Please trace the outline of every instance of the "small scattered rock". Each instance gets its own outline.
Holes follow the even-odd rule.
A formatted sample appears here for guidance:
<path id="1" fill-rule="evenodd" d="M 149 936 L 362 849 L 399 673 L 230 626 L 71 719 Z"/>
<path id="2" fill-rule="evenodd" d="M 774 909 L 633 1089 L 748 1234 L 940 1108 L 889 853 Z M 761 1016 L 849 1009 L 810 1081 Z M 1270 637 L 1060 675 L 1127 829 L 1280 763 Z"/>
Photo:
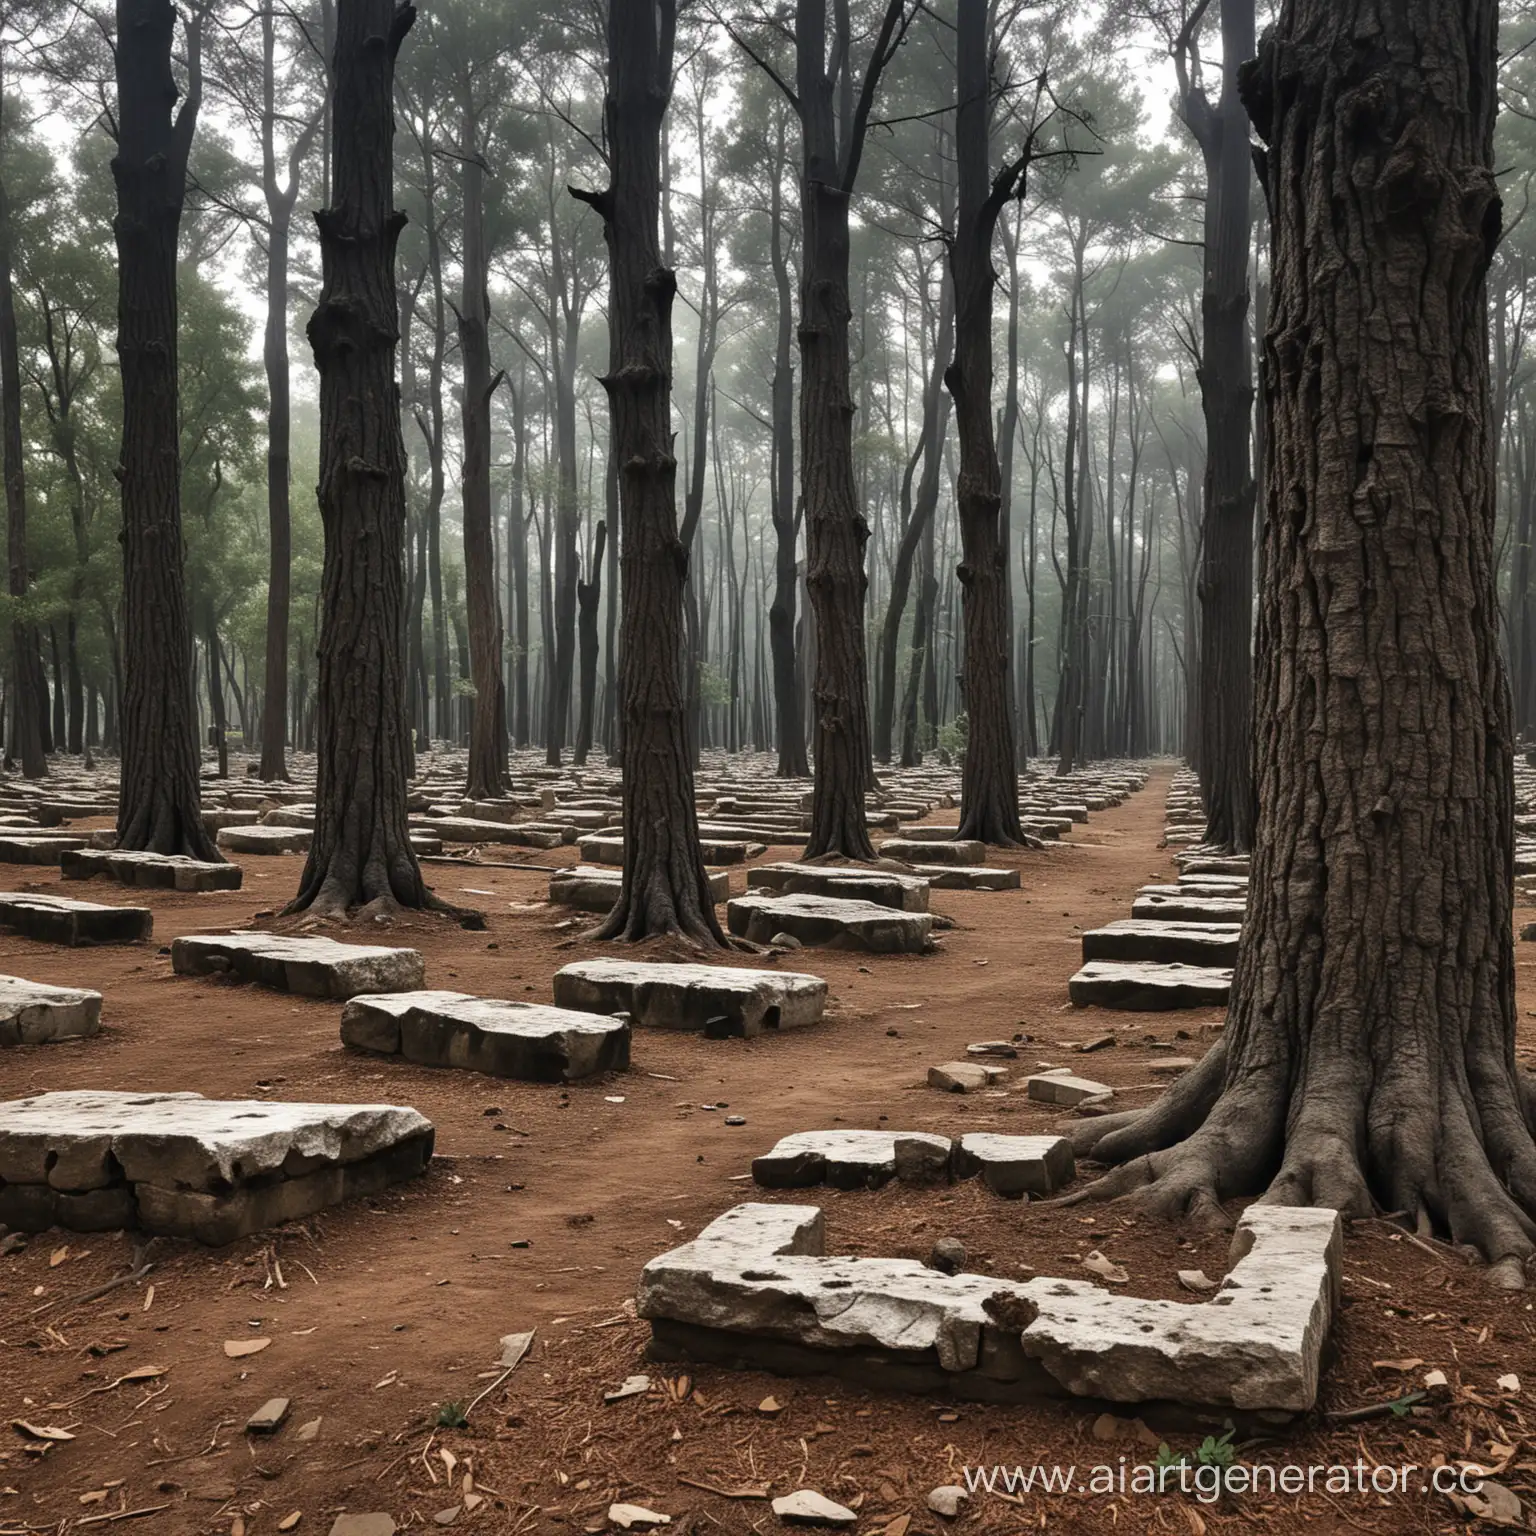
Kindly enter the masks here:
<path id="1" fill-rule="evenodd" d="M 290 1400 L 286 1397 L 274 1397 L 266 1402 L 250 1416 L 245 1426 L 248 1433 L 270 1434 L 275 1432 L 287 1418 L 290 1407 Z"/>
<path id="2" fill-rule="evenodd" d="M 783 931 L 773 934 L 769 941 L 770 947 L 791 950 L 797 950 L 803 947 L 802 942 L 794 936 Z"/>
<path id="3" fill-rule="evenodd" d="M 927 1496 L 927 1507 L 934 1513 L 949 1519 L 954 1519 L 959 1515 L 962 1504 L 968 1501 L 969 1496 L 964 1488 L 956 1485 L 945 1485 L 933 1489 Z"/>
<path id="4" fill-rule="evenodd" d="M 27 1239 L 25 1235 L 19 1232 L 7 1234 L 0 1238 L 0 1256 L 7 1256 L 24 1252 L 27 1247 Z"/>
<path id="5" fill-rule="evenodd" d="M 1510 1373 L 1498 1378 L 1496 1384 L 1499 1390 L 1513 1394 L 1518 1394 L 1522 1388 L 1518 1375 Z"/>
<path id="6" fill-rule="evenodd" d="M 775 1514 L 786 1524 L 812 1526 L 850 1527 L 857 1523 L 856 1513 L 811 1489 L 803 1489 L 772 1500 L 771 1506 Z"/>
<path id="7" fill-rule="evenodd" d="M 758 1406 L 758 1412 L 769 1417 L 775 1416 L 782 1411 L 782 1405 L 771 1395 L 762 1400 Z"/>
<path id="8" fill-rule="evenodd" d="M 1085 1041 L 1077 1047 L 1079 1053 L 1091 1053 L 1115 1046 L 1117 1042 L 1115 1034 L 1104 1034 Z"/>
<path id="9" fill-rule="evenodd" d="M 639 1374 L 628 1377 L 618 1388 L 604 1394 L 604 1403 L 615 1403 L 629 1398 L 647 1393 L 651 1386 L 651 1379 L 648 1375 Z"/>
<path id="10" fill-rule="evenodd" d="M 940 1091 L 956 1093 L 969 1093 L 985 1088 L 1006 1077 L 1006 1069 L 969 1061 L 955 1061 L 928 1068 L 927 1085 Z"/>
<path id="11" fill-rule="evenodd" d="M 1129 1273 L 1121 1266 L 1110 1260 L 1098 1250 L 1092 1250 L 1080 1261 L 1083 1267 L 1105 1281 L 1116 1284 L 1123 1284 L 1129 1282 Z"/>
<path id="12" fill-rule="evenodd" d="M 967 1252 L 963 1243 L 958 1239 L 951 1237 L 943 1237 L 934 1242 L 928 1261 L 928 1267 L 947 1275 L 957 1274 L 964 1269 L 967 1259 Z"/>
<path id="13" fill-rule="evenodd" d="M 1017 1058 L 1018 1054 L 1016 1047 L 1011 1042 L 1000 1040 L 994 1040 L 967 1044 L 967 1056 L 995 1057 L 1009 1059 Z"/>
<path id="14" fill-rule="evenodd" d="M 608 1506 L 607 1517 L 610 1523 L 624 1530 L 638 1529 L 643 1530 L 671 1524 L 671 1517 L 651 1510 L 642 1506 L 624 1503 L 615 1503 Z"/>
<path id="15" fill-rule="evenodd" d="M 306 1443 L 314 1441 L 318 1434 L 323 1421 L 321 1417 L 317 1417 L 300 1426 L 294 1433 L 297 1440 Z"/>
<path id="16" fill-rule="evenodd" d="M 360 1514 L 342 1514 L 337 1517 L 331 1528 L 329 1536 L 394 1536 L 397 1526 L 392 1516 L 386 1513 L 373 1512 Z"/>
<path id="17" fill-rule="evenodd" d="M 724 1124 L 727 1126 L 744 1126 L 747 1122 L 745 1116 L 738 1114 L 725 1116 Z"/>
<path id="18" fill-rule="evenodd" d="M 1176 1277 L 1182 1287 L 1193 1292 L 1207 1292 L 1217 1288 L 1217 1283 L 1206 1276 L 1201 1269 L 1179 1270 Z"/>

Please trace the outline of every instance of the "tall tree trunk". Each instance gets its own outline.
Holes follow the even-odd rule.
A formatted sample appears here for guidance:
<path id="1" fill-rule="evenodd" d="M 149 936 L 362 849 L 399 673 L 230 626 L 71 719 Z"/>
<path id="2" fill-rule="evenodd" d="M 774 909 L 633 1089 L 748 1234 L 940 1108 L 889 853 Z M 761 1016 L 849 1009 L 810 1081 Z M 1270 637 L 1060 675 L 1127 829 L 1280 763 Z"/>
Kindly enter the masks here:
<path id="1" fill-rule="evenodd" d="M 397 50 L 415 18 L 414 7 L 389 0 L 340 0 L 333 72 L 331 207 L 317 212 L 324 285 L 307 330 L 320 378 L 320 456 L 318 496 L 325 537 L 318 661 L 316 817 L 312 844 L 298 893 L 288 909 L 332 916 L 437 905 L 425 887 L 408 834 L 404 642 L 405 458 L 395 369 L 399 322 L 393 274 L 395 249 L 405 215 L 393 210 L 393 74 Z"/>
<path id="2" fill-rule="evenodd" d="M 573 762 L 578 765 L 586 764 L 593 737 L 599 646 L 598 620 L 601 600 L 602 572 L 607 536 L 606 520 L 598 520 L 594 544 L 589 563 L 590 581 L 578 582 L 578 641 L 579 663 L 577 728 L 573 750 Z"/>
<path id="3" fill-rule="evenodd" d="M 14 229 L 8 186 L 0 179 L 0 406 L 4 426 L 0 429 L 6 502 L 9 592 L 13 602 L 12 639 L 12 675 L 14 695 L 12 753 L 20 758 L 23 774 L 31 780 L 48 774 L 39 709 L 41 670 L 36 631 L 23 612 L 31 583 L 27 552 L 27 517 L 21 412 L 19 346 L 13 284 Z M 5 143 L 3 116 L 7 99 L 0 73 L 0 149 Z"/>
<path id="4" fill-rule="evenodd" d="M 862 153 L 865 127 L 881 72 L 899 42 L 904 0 L 889 0 L 867 66 L 855 110 L 845 13 L 840 12 L 833 75 L 827 71 L 827 0 L 798 0 L 795 15 L 798 108 L 802 123 L 802 245 L 800 307 L 802 483 L 807 542 L 807 584 L 815 625 L 813 758 L 815 770 L 807 859 L 833 854 L 862 860 L 874 857 L 863 801 L 872 774 L 864 623 L 867 582 L 862 556 L 870 531 L 859 505 L 853 463 L 849 336 L 849 203 Z"/>
<path id="5" fill-rule="evenodd" d="M 299 170 L 320 121 L 315 117 L 295 139 L 288 158 L 286 186 L 278 182 L 276 156 L 277 107 L 275 13 L 269 8 L 261 10 L 262 62 L 261 144 L 263 189 L 267 212 L 266 321 L 262 354 L 268 387 L 267 482 L 269 549 L 264 700 L 259 773 L 264 780 L 286 780 L 288 648 L 291 569 L 290 491 L 291 469 L 290 374 L 288 344 L 288 274 L 291 221 L 300 185 Z"/>
<path id="6" fill-rule="evenodd" d="M 1252 673 L 1250 657 L 1254 499 L 1250 457 L 1250 434 L 1253 393 L 1248 334 L 1248 256 L 1251 161 L 1247 116 L 1238 93 L 1237 71 L 1254 52 L 1254 0 L 1221 0 L 1222 93 L 1216 110 L 1186 93 L 1186 115 L 1200 144 L 1207 169 L 1200 381 L 1207 445 L 1201 578 L 1200 715 L 1200 774 L 1207 815 L 1207 840 L 1218 847 L 1245 853 L 1253 843 L 1254 811 L 1250 732 Z"/>
<path id="7" fill-rule="evenodd" d="M 936 515 L 941 491 L 944 441 L 948 425 L 950 401 L 941 381 L 954 344 L 954 287 L 946 274 L 942 277 L 932 369 L 924 385 L 922 422 L 915 460 L 922 465 L 915 499 L 909 491 L 915 461 L 909 461 L 903 481 L 903 501 L 909 508 L 900 533 L 890 578 L 890 591 L 881 628 L 872 750 L 876 759 L 887 763 L 891 759 L 901 623 L 908 601 L 912 573 L 918 550 Z M 926 649 L 933 635 L 914 624 L 910 639 L 913 649 Z"/>
<path id="8" fill-rule="evenodd" d="M 192 645 L 184 578 L 181 516 L 177 360 L 177 246 L 188 156 L 200 98 L 200 21 L 189 30 L 190 89 L 179 113 L 171 116 L 177 90 L 170 62 L 176 11 L 169 0 L 117 0 L 116 72 L 118 97 L 118 146 L 112 165 L 117 193 L 118 343 L 123 403 L 123 431 L 118 475 L 121 488 L 123 569 L 122 647 L 125 676 L 121 708 L 121 781 L 117 833 L 120 848 L 220 859 L 200 814 L 200 759 L 192 694 Z"/>
<path id="9" fill-rule="evenodd" d="M 676 17 L 675 0 L 655 0 L 654 4 L 614 3 L 607 8 L 608 67 L 605 118 L 611 181 L 602 193 L 578 193 L 602 216 L 609 257 L 610 372 L 602 379 L 609 400 L 620 476 L 623 590 L 620 683 L 625 763 L 623 779 L 624 863 L 620 898 L 597 930 L 598 936 L 635 940 L 661 933 L 678 933 L 702 945 L 723 945 L 699 843 L 683 674 L 683 593 L 688 564 L 678 535 L 670 410 L 674 273 L 662 263 L 658 234 L 661 198 L 661 133 L 670 95 Z"/>
<path id="10" fill-rule="evenodd" d="M 1273 287 L 1265 343 L 1265 580 L 1257 636 L 1258 819 L 1247 916 L 1223 1039 L 1147 1113 L 1100 1120 L 1076 1139 L 1097 1158 L 1129 1162 L 1099 1188 L 1136 1188 L 1154 1209 L 1215 1215 L 1215 1201 L 1266 1191 L 1271 1203 L 1325 1205 L 1357 1218 L 1384 1207 L 1486 1255 L 1497 1283 L 1518 1287 L 1536 1247 L 1535 1099 L 1516 1065 L 1512 903 L 1513 789 L 1508 695 L 1498 647 L 1493 474 L 1485 276 L 1502 217 L 1493 170 L 1497 1 L 1286 0 L 1243 89 L 1266 151 Z"/>
<path id="11" fill-rule="evenodd" d="M 794 448 L 793 320 L 790 268 L 785 238 L 782 184 L 786 161 L 786 116 L 779 114 L 770 186 L 770 252 L 777 304 L 774 363 L 771 386 L 771 424 L 770 514 L 775 536 L 774 588 L 768 618 L 773 675 L 777 745 L 777 775 L 797 779 L 809 776 L 795 640 L 798 574 L 796 549 L 800 520 L 796 507 Z"/>
<path id="12" fill-rule="evenodd" d="M 463 383 L 461 420 L 463 433 L 463 525 L 468 641 L 474 698 L 468 757 L 467 794 L 474 799 L 498 798 L 508 793 L 506 702 L 502 671 L 503 630 L 497 592 L 497 572 L 492 525 L 490 397 L 496 383 L 491 374 L 489 330 L 488 257 L 484 224 L 484 167 L 481 158 L 479 113 L 474 99 L 473 78 L 467 70 L 461 84 L 462 269 L 463 281 L 458 327 Z"/>
<path id="13" fill-rule="evenodd" d="M 1007 846 L 1022 842 L 1009 661 L 1011 644 L 1007 581 L 1007 555 L 1002 523 L 1003 493 L 992 417 L 992 245 L 997 219 L 1026 169 L 1027 159 L 1016 160 L 992 178 L 990 146 L 991 88 L 986 0 L 959 0 L 956 15 L 957 83 L 956 141 L 958 208 L 949 258 L 955 296 L 955 351 L 944 379 L 954 399 L 960 451 L 956 498 L 963 553 L 957 573 L 961 584 L 964 628 L 963 690 L 968 729 L 964 759 L 959 837 Z"/>

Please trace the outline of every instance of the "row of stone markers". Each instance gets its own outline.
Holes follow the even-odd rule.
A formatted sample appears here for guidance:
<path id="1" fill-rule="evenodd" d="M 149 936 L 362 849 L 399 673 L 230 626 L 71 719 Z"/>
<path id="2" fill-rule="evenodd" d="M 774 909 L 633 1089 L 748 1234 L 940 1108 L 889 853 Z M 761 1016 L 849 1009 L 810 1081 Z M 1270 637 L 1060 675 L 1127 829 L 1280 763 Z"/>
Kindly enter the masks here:
<path id="1" fill-rule="evenodd" d="M 1082 934 L 1082 968 L 1069 980 L 1069 997 L 1074 1004 L 1137 1011 L 1152 1011 L 1221 1006 L 1227 1003 L 1247 899 L 1249 859 L 1216 853 L 1203 847 L 1204 823 L 1195 776 L 1187 770 L 1175 775 L 1169 789 L 1166 840 L 1181 868 L 1176 885 L 1146 885 L 1136 893 L 1131 917 Z"/>

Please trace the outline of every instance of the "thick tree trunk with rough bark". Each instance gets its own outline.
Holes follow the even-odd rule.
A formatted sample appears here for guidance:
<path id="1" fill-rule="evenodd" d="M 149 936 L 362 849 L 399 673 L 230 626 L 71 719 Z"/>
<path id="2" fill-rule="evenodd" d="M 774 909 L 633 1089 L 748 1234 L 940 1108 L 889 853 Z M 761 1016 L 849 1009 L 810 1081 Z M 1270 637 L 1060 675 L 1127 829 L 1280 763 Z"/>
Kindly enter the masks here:
<path id="1" fill-rule="evenodd" d="M 1207 174 L 1202 305 L 1202 350 L 1198 373 L 1206 431 L 1203 540 L 1199 591 L 1201 611 L 1199 673 L 1201 743 L 1197 756 L 1211 844 L 1238 853 L 1251 848 L 1255 813 L 1251 753 L 1252 664 L 1250 654 L 1254 502 L 1250 452 L 1253 387 L 1248 331 L 1248 259 L 1251 162 L 1247 115 L 1238 93 L 1237 71 L 1254 49 L 1254 0 L 1221 0 L 1222 94 L 1214 110 L 1199 92 L 1185 92 L 1185 117 L 1201 148 Z"/>
<path id="2" fill-rule="evenodd" d="M 114 223 L 119 271 L 117 340 L 123 399 L 123 428 L 118 478 L 121 485 L 123 570 L 122 640 L 124 679 L 121 707 L 121 783 L 117 831 L 120 848 L 220 859 L 200 816 L 200 762 L 192 688 L 192 645 L 184 578 L 181 516 L 177 360 L 177 246 L 188 155 L 199 102 L 198 34 L 189 34 L 192 87 L 178 114 L 171 115 L 177 92 L 170 62 L 176 13 L 169 0 L 118 0 L 115 62 L 118 96 L 118 143 L 112 166 L 118 198 Z"/>
<path id="3" fill-rule="evenodd" d="M 1135 1191 L 1156 1210 L 1215 1214 L 1215 1200 L 1259 1194 L 1272 1203 L 1329 1205 L 1357 1217 L 1382 1208 L 1483 1251 L 1499 1284 L 1518 1285 L 1536 1246 L 1536 1098 L 1516 1067 L 1512 910 L 1512 762 L 1509 700 L 1499 651 L 1485 274 L 1501 225 L 1493 159 L 1497 0 L 1288 0 L 1244 83 L 1244 96 L 1266 151 L 1273 285 L 1265 337 L 1264 582 L 1257 640 L 1255 755 L 1259 811 L 1247 918 L 1223 1040 L 1149 1112 L 1097 1121 L 1077 1137 L 1079 1151 L 1126 1165 L 1096 1187 L 1100 1192 Z"/>
<path id="4" fill-rule="evenodd" d="M 590 580 L 578 583 L 578 714 L 572 761 L 578 766 L 585 765 L 593 740 L 597 676 L 600 649 L 598 624 L 601 599 L 603 564 L 607 540 L 607 525 L 604 519 L 597 524 L 590 564 Z"/>
<path id="5" fill-rule="evenodd" d="M 20 611 L 30 588 L 27 548 L 27 517 L 20 384 L 19 343 L 12 270 L 13 228 L 8 188 L 0 181 L 0 410 L 3 414 L 3 428 L 0 432 L 7 518 L 8 591 L 18 610 L 11 624 L 13 690 L 14 694 L 12 752 L 19 758 L 24 776 L 30 779 L 45 777 L 48 771 L 38 710 L 42 696 L 37 632 Z M 4 113 L 5 95 L 0 89 L 0 114 Z M 4 144 L 3 124 L 0 124 L 0 147 Z"/>
<path id="6" fill-rule="evenodd" d="M 798 572 L 796 548 L 800 520 L 796 513 L 794 443 L 793 320 L 791 277 L 783 222 L 782 183 L 786 157 L 786 121 L 781 114 L 777 129 L 770 187 L 770 254 L 777 301 L 777 325 L 771 390 L 772 430 L 770 506 L 775 543 L 774 586 L 768 615 L 779 776 L 792 778 L 809 776 L 795 643 Z"/>
<path id="7" fill-rule="evenodd" d="M 325 535 L 318 662 L 316 818 L 312 844 L 299 892 L 287 910 L 334 916 L 433 906 L 408 837 L 404 630 L 405 460 L 395 368 L 398 326 L 393 257 L 405 216 L 394 210 L 392 85 L 395 57 L 416 12 L 391 0 L 340 0 L 333 72 L 331 207 L 316 213 L 322 257 L 323 290 L 307 330 L 320 380 L 321 435 L 318 498 Z"/>
<path id="8" fill-rule="evenodd" d="M 492 378 L 489 335 L 488 257 L 484 223 L 484 168 L 481 158 L 479 115 L 470 77 L 461 84 L 462 267 L 463 277 L 458 329 L 463 381 L 461 417 L 463 436 L 462 498 L 468 640 L 474 697 L 468 756 L 467 793 L 473 799 L 495 799 L 508 793 L 506 701 L 502 667 L 503 636 L 492 525 L 490 396 L 498 380 Z"/>
<path id="9" fill-rule="evenodd" d="M 990 147 L 991 88 L 986 0 L 958 0 L 956 16 L 957 82 L 956 142 L 958 207 L 949 260 L 955 303 L 955 351 L 944 378 L 954 401 L 961 457 L 955 492 L 963 551 L 957 574 L 961 583 L 964 631 L 963 692 L 969 730 L 964 758 L 959 838 L 1006 846 L 1021 843 L 1009 656 L 1011 645 L 1002 487 L 992 416 L 993 289 L 992 244 L 998 215 L 1015 190 L 1028 162 L 1017 160 L 992 177 Z"/>
<path id="10" fill-rule="evenodd" d="M 612 0 L 607 17 L 608 67 L 605 118 L 611 181 L 603 193 L 578 192 L 602 216 L 609 257 L 610 371 L 602 380 L 612 413 L 614 449 L 620 471 L 622 609 L 619 684 L 624 751 L 623 804 L 625 855 L 619 900 L 595 932 L 600 937 L 634 940 L 670 932 L 713 947 L 723 945 L 699 843 L 684 683 L 684 592 L 688 563 L 679 538 L 670 412 L 674 273 L 663 265 L 658 235 L 661 201 L 661 133 L 670 95 L 676 19 L 675 0 Z"/>

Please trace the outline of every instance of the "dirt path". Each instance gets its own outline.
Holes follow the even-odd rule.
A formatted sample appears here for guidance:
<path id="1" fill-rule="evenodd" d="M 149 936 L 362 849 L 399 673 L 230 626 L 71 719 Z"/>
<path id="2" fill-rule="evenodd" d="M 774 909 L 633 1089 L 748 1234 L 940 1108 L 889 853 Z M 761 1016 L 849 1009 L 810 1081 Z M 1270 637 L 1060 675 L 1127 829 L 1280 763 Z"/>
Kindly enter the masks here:
<path id="1" fill-rule="evenodd" d="M 1197 1055 L 1215 1011 L 1155 1016 L 1072 1011 L 1065 998 L 1082 928 L 1127 915 L 1135 887 L 1174 871 L 1160 839 L 1168 766 L 1138 795 L 1047 852 L 1018 854 L 1022 892 L 934 894 L 933 908 L 955 919 L 936 956 L 887 958 L 812 951 L 781 963 L 825 975 L 836 1005 L 823 1026 L 748 1042 L 637 1033 L 630 1073 L 560 1089 L 382 1062 L 340 1049 L 336 1007 L 240 985 L 172 977 L 165 947 L 175 935 L 237 925 L 280 904 L 298 880 L 299 858 L 246 859 L 247 890 L 199 897 L 154 893 L 155 945 L 74 953 L 15 939 L 0 940 L 0 970 L 104 991 L 104 1034 L 80 1045 L 10 1050 L 0 1057 L 0 1097 L 54 1088 L 191 1089 L 211 1096 L 411 1103 L 436 1123 L 438 1160 L 416 1185 L 314 1219 L 303 1232 L 211 1252 L 161 1243 L 148 1279 L 81 1306 L 65 1302 L 129 1267 L 129 1238 L 47 1236 L 0 1262 L 0 1405 L 7 1419 L 68 1426 L 76 1437 L 39 1455 L 19 1434 L 0 1447 L 0 1530 L 62 1530 L 95 1513 L 151 1509 L 128 1528 L 155 1532 L 272 1531 L 289 1511 L 303 1511 L 302 1532 L 328 1531 L 333 1511 L 380 1509 L 425 1519 L 455 1502 L 420 1453 L 444 1404 L 467 1402 L 491 1382 L 501 1334 L 538 1328 L 541 1348 L 462 1430 L 438 1432 L 495 1492 L 458 1522 L 491 1532 L 601 1530 L 608 1497 L 630 1497 L 714 1531 L 776 1527 L 764 1503 L 727 1500 L 678 1483 L 680 1426 L 696 1477 L 773 1477 L 775 1494 L 807 1482 L 847 1501 L 849 1475 L 868 1498 L 868 1531 L 910 1511 L 914 1533 L 936 1527 L 920 1495 L 997 1434 L 1061 1449 L 1084 1435 L 1084 1418 L 1068 1409 L 964 1410 L 965 1432 L 935 1418 L 950 1406 L 705 1370 L 687 1406 L 659 1398 L 603 1410 L 600 1390 L 638 1367 L 646 1330 L 623 1314 L 641 1264 L 751 1193 L 748 1162 L 783 1133 L 837 1124 L 943 1130 L 1048 1130 L 1060 1116 L 1014 1097 L 940 1097 L 923 1084 L 928 1065 L 962 1054 L 968 1041 L 1027 1033 L 1020 1069 L 1073 1062 L 1138 1104 L 1156 1095 L 1150 1069 L 1169 1043 Z M 543 896 L 542 875 L 431 866 L 441 895 L 488 912 L 488 933 L 405 923 L 378 937 L 424 950 L 430 984 L 484 995 L 546 999 L 557 966 L 597 950 Z M 997 1268 L 1066 1263 L 1084 1235 L 1132 1263 L 1147 1291 L 1170 1295 L 1175 1258 L 1221 1273 L 1223 1246 L 1110 1218 L 985 1203 L 963 1188 L 932 1207 Z M 929 1209 L 892 1190 L 826 1200 L 834 1230 L 850 1250 L 927 1253 Z M 1484 1296 L 1459 1271 L 1455 1283 L 1487 1332 L 1457 1363 L 1536 1360 L 1525 1303 Z M 294 1400 L 289 1428 L 269 1442 L 241 1434 L 246 1415 L 275 1394 Z M 1018 1506 L 982 1500 L 960 1528 L 1018 1530 Z M 1098 1500 L 1062 1529 L 1142 1529 Z M 779 1420 L 740 1421 L 768 1391 L 791 1407 Z M 226 1359 L 224 1340 L 271 1338 L 260 1355 Z M 1068 1045 L 1113 1031 L 1118 1044 L 1083 1058 Z M 166 1374 L 81 1397 L 146 1364 Z M 301 1442 L 295 1427 L 320 1417 L 316 1437 Z M 574 849 L 539 861 L 574 862 Z"/>

